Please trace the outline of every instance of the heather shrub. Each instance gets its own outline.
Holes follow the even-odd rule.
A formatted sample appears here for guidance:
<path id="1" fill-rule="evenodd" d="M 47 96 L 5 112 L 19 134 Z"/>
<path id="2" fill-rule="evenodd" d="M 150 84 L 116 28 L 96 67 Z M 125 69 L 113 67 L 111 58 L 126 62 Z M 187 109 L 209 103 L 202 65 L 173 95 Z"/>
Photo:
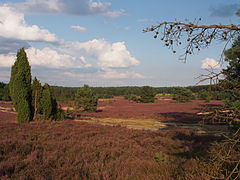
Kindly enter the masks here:
<path id="1" fill-rule="evenodd" d="M 189 150 L 187 155 L 195 156 L 194 150 L 200 150 L 194 147 L 203 143 L 207 145 L 209 141 L 203 140 L 193 141 L 194 135 L 191 141 L 176 139 L 176 133 L 168 131 L 166 132 L 156 131 L 156 132 L 140 130 L 132 130 L 120 127 L 115 127 L 84 123 L 67 121 L 59 122 L 52 122 L 40 121 L 29 124 L 13 124 L 11 123 L 1 124 L 0 129 L 1 134 L 0 139 L 0 179 L 6 178 L 13 179 L 185 179 L 186 174 L 190 171 L 185 166 L 190 160 L 179 155 L 172 155 L 177 149 L 185 147 Z M 191 178 L 196 179 L 199 177 L 195 173 L 197 169 L 195 171 L 191 169 Z M 191 167 L 197 167 L 197 161 L 192 163 Z M 203 173 L 198 171 L 198 175 Z"/>

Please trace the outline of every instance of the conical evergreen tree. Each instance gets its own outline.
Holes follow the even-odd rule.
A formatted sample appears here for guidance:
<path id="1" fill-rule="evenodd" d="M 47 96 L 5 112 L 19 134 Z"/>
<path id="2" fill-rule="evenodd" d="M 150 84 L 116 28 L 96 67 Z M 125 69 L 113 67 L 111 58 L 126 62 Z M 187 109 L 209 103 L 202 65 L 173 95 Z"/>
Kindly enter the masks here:
<path id="1" fill-rule="evenodd" d="M 50 88 L 51 87 L 47 84 L 46 83 L 43 87 L 41 101 L 40 99 L 41 111 L 43 115 L 43 118 L 46 120 L 51 119 L 52 113 L 54 108 L 53 105 L 53 100 Z"/>
<path id="2" fill-rule="evenodd" d="M 31 68 L 29 64 L 27 56 L 24 50 L 24 48 L 23 48 L 19 50 L 17 54 L 17 58 L 13 66 L 12 67 L 11 76 L 9 85 L 10 91 L 10 95 L 17 113 L 17 121 L 20 122 L 28 122 L 32 120 L 31 95 Z"/>

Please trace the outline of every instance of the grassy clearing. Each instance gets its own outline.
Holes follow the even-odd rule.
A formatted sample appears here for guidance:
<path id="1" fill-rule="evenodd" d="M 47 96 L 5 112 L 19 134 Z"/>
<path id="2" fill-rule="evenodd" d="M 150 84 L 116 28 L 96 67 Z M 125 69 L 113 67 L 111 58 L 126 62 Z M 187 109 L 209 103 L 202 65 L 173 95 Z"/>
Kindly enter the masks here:
<path id="1" fill-rule="evenodd" d="M 167 127 L 165 126 L 167 125 L 163 125 L 165 124 L 160 122 L 156 119 L 126 119 L 108 118 L 93 118 L 89 120 L 74 120 L 77 121 L 81 121 L 93 123 L 99 123 L 103 125 L 112 125 L 110 126 L 118 125 L 129 128 L 134 129 L 145 129 L 156 130 Z"/>

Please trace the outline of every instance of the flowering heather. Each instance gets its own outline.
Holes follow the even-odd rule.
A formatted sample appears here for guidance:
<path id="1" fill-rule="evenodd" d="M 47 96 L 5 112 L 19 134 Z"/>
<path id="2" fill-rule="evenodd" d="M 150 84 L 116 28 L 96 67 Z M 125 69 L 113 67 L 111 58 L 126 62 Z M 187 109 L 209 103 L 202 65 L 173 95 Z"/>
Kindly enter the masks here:
<path id="1" fill-rule="evenodd" d="M 210 142 L 214 140 L 213 138 L 198 136 L 187 130 L 163 131 L 132 130 L 118 126 L 113 127 L 87 123 L 70 121 L 58 122 L 43 122 L 25 123 L 21 124 L 10 121 L 0 121 L 0 179 L 168 179 L 205 178 L 204 174 L 200 172 L 202 168 L 198 163 L 197 157 L 203 155 Z"/>

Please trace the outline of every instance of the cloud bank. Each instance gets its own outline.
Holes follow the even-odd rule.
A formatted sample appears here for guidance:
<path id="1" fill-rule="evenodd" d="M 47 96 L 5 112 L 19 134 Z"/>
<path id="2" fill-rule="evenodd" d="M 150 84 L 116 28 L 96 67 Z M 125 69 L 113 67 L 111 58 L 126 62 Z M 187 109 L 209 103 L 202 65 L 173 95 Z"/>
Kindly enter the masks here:
<path id="1" fill-rule="evenodd" d="M 111 3 L 107 2 L 94 1 L 90 0 L 37 0 L 27 0 L 23 2 L 13 3 L 8 3 L 4 5 L 8 6 L 13 7 L 23 13 L 42 14 L 40 13 L 57 14 L 67 14 L 81 16 L 89 16 L 101 15 L 106 16 L 112 18 L 118 17 L 125 14 L 124 10 L 111 11 Z"/>
<path id="2" fill-rule="evenodd" d="M 117 68 L 127 68 L 141 64 L 140 63 L 140 61 L 133 57 L 129 51 L 128 50 L 124 42 L 109 43 L 103 39 L 99 40 L 95 39 L 90 41 L 84 42 L 67 42 L 63 43 L 60 47 L 60 50 L 65 52 L 68 53 L 78 55 L 76 54 L 80 53 L 87 57 L 86 59 L 95 59 L 97 63 L 97 64 L 101 69 L 106 71 L 107 70 Z"/>
<path id="3" fill-rule="evenodd" d="M 201 68 L 204 69 L 219 69 L 220 67 L 220 65 L 218 61 L 212 58 L 206 58 L 202 60 L 202 64 Z"/>
<path id="4" fill-rule="evenodd" d="M 30 65 L 34 67 L 38 66 L 42 67 L 53 68 L 58 68 L 62 69 L 69 68 L 76 68 L 91 67 L 91 65 L 87 63 L 86 64 L 85 58 L 81 56 L 81 57 L 78 58 L 65 54 L 58 53 L 58 52 L 49 48 L 38 49 L 31 47 L 25 50 L 27 54 Z M 0 54 L 0 66 L 4 67 L 8 67 L 12 66 L 16 58 L 14 57 L 17 55 L 9 54 Z"/>
<path id="5" fill-rule="evenodd" d="M 43 29 L 36 25 L 29 25 L 25 20 L 24 13 L 50 13 L 54 14 L 61 13 L 79 15 L 102 15 L 110 17 L 117 17 L 123 14 L 124 10 L 116 11 L 111 11 L 110 8 L 111 4 L 84 0 L 71 0 L 67 1 L 57 0 L 28 0 L 20 3 L 11 3 L 0 5 L 0 68 L 7 69 L 13 65 L 16 58 L 17 49 L 24 47 L 28 57 L 30 64 L 39 77 L 45 77 L 50 76 L 54 79 L 59 82 L 61 78 L 72 79 L 78 82 L 88 80 L 92 82 L 99 80 L 107 83 L 114 82 L 108 80 L 140 79 L 145 77 L 141 74 L 130 70 L 130 68 L 139 65 L 140 61 L 131 54 L 126 45 L 125 42 L 109 42 L 103 39 L 94 39 L 86 42 L 72 41 L 68 42 L 60 39 L 53 33 L 49 32 L 47 29 Z M 82 32 L 87 30 L 86 28 L 79 26 L 70 26 L 73 30 Z M 31 47 L 32 42 L 38 43 L 44 43 L 44 48 Z M 45 72 L 45 76 L 40 73 L 38 72 Z M 61 72 L 64 76 L 60 77 Z"/>
<path id="6" fill-rule="evenodd" d="M 27 25 L 27 24 L 24 19 L 24 14 L 16 12 L 11 8 L 10 7 L 0 6 L 0 37 L 12 39 L 28 41 L 46 42 L 53 43 L 58 41 L 58 40 L 55 35 L 56 34 L 51 33 L 47 30 L 46 29 L 42 29 L 35 25 Z"/>

